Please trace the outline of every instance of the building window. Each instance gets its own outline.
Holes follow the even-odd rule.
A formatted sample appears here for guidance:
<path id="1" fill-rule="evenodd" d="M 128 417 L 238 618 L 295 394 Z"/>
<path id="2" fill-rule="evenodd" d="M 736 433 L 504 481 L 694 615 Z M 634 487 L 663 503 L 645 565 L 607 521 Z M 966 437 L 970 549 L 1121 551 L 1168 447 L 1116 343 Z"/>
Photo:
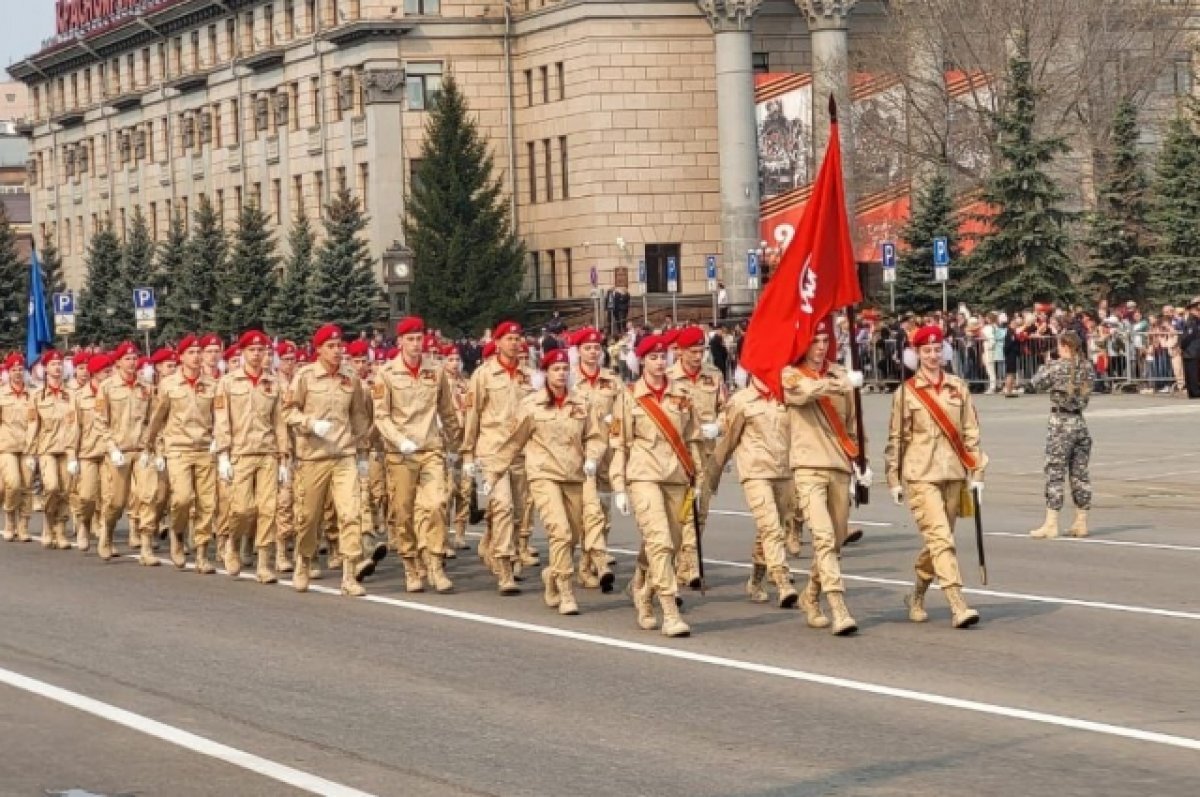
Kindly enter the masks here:
<path id="1" fill-rule="evenodd" d="M 409 182 L 411 191 L 415 192 L 420 188 L 421 182 L 421 169 L 423 160 L 419 158 L 412 158 L 409 164 Z"/>
<path id="2" fill-rule="evenodd" d="M 1184 57 L 1179 57 L 1174 61 L 1173 82 L 1173 89 L 1175 96 L 1191 96 L 1193 87 L 1193 65 L 1192 56 L 1190 52 Z"/>
<path id="3" fill-rule="evenodd" d="M 289 86 L 288 90 L 289 100 L 289 106 L 288 110 L 290 131 L 299 131 L 299 82 L 292 82 Z"/>
<path id="4" fill-rule="evenodd" d="M 551 142 L 549 138 L 542 141 L 545 176 L 545 189 L 546 201 L 550 202 L 554 200 L 554 196 L 552 166 L 552 157 Z"/>
<path id="5" fill-rule="evenodd" d="M 666 292 L 668 288 L 667 273 L 669 257 L 675 259 L 680 292 L 683 292 L 682 281 L 682 265 L 680 257 L 681 245 L 677 243 L 666 244 L 645 244 L 645 258 L 647 274 L 647 292 L 658 293 Z"/>
<path id="6" fill-rule="evenodd" d="M 306 0 L 305 7 L 306 31 L 310 34 L 316 30 L 316 0 Z"/>
<path id="7" fill-rule="evenodd" d="M 251 187 L 250 201 L 253 207 L 259 210 L 263 210 L 262 197 L 262 184 L 259 182 L 254 182 Z"/>
<path id="8" fill-rule="evenodd" d="M 263 7 L 264 23 L 264 38 L 267 47 L 273 47 L 275 43 L 274 22 L 274 6 L 269 4 Z"/>
<path id="9" fill-rule="evenodd" d="M 574 293 L 573 288 L 573 262 L 572 251 L 569 247 L 568 249 L 563 250 L 564 258 L 564 265 L 566 281 L 566 288 L 564 296 L 568 298 L 572 297 Z"/>
<path id="10" fill-rule="evenodd" d="M 151 52 L 149 47 L 142 49 L 142 65 L 144 81 L 145 85 L 149 85 L 153 82 L 153 77 L 151 56 Z"/>
<path id="11" fill-rule="evenodd" d="M 752 69 L 754 73 L 766 73 L 770 71 L 769 60 L 769 54 L 765 52 L 754 52 L 752 55 Z"/>
<path id="12" fill-rule="evenodd" d="M 554 250 L 550 250 L 546 253 L 547 271 L 547 277 L 545 281 L 545 286 L 548 294 L 540 298 L 551 299 L 555 299 L 558 295 L 557 287 L 558 283 L 557 265 L 556 254 Z"/>
<path id="13" fill-rule="evenodd" d="M 341 193 L 347 189 L 347 172 L 345 167 L 337 167 L 335 171 L 335 191 Z"/>
<path id="14" fill-rule="evenodd" d="M 293 0 L 285 0 L 284 9 L 284 37 L 289 40 L 295 37 L 296 26 L 295 9 Z"/>
<path id="15" fill-rule="evenodd" d="M 174 37 L 172 45 L 172 75 L 178 75 L 182 74 L 184 66 L 183 62 L 182 41 L 182 37 Z"/>
<path id="16" fill-rule="evenodd" d="M 238 100 L 233 98 L 230 102 L 230 117 L 231 121 L 230 132 L 230 145 L 237 145 L 240 141 L 240 117 Z"/>
<path id="17" fill-rule="evenodd" d="M 305 215 L 305 206 L 303 188 L 303 179 L 302 175 L 293 175 L 292 196 L 292 204 L 294 207 L 294 217 L 298 218 Z"/>
<path id="18" fill-rule="evenodd" d="M 540 69 L 540 74 L 542 90 L 542 102 L 546 104 L 550 103 L 550 87 L 549 68 L 543 65 Z"/>
<path id="19" fill-rule="evenodd" d="M 539 253 L 532 250 L 529 254 L 529 261 L 527 267 L 527 283 L 525 287 L 535 299 L 541 299 L 541 281 L 540 258 Z"/>
<path id="20" fill-rule="evenodd" d="M 244 205 L 242 188 L 240 185 L 234 187 L 235 197 L 235 212 L 238 218 L 240 218 Z"/>
<path id="21" fill-rule="evenodd" d="M 365 214 L 369 209 L 369 164 L 365 162 L 358 164 L 358 174 L 357 176 L 358 188 L 361 199 L 362 209 Z"/>
<path id="22" fill-rule="evenodd" d="M 424 110 L 431 107 L 441 89 L 442 79 L 442 63 L 411 63 L 406 65 L 406 93 L 409 110 Z"/>
<path id="23" fill-rule="evenodd" d="M 184 233 L 190 233 L 191 219 L 189 209 L 189 198 L 185 196 L 180 198 L 180 213 L 182 218 Z"/>
<path id="24" fill-rule="evenodd" d="M 534 103 L 534 84 L 533 69 L 528 69 L 524 71 L 527 95 L 527 106 L 532 107 Z"/>
<path id="25" fill-rule="evenodd" d="M 535 142 L 527 142 L 527 149 L 528 172 L 529 190 L 529 200 L 530 204 L 537 204 L 537 176 L 536 153 L 536 146 Z"/>
<path id="26" fill-rule="evenodd" d="M 310 106 L 312 110 L 312 125 L 316 126 L 320 124 L 320 107 L 321 100 L 320 81 L 320 77 L 312 77 L 310 83 Z"/>
<path id="27" fill-rule="evenodd" d="M 255 48 L 254 33 L 254 15 L 253 11 L 248 11 L 243 15 L 242 38 L 242 52 L 247 53 L 253 53 Z"/>
<path id="28" fill-rule="evenodd" d="M 71 220 L 67 217 L 64 221 L 64 235 L 62 239 L 64 254 L 68 255 L 72 254 L 72 247 L 73 239 L 71 233 Z"/>
<path id="29" fill-rule="evenodd" d="M 325 177 L 323 171 L 316 171 L 314 174 L 314 194 L 317 205 L 318 213 L 318 218 L 324 219 L 326 210 L 325 205 Z"/>
<path id="30" fill-rule="evenodd" d="M 569 169 L 567 139 L 566 135 L 558 137 L 561 177 L 561 195 L 562 199 L 567 199 L 570 197 L 569 184 Z"/>
<path id="31" fill-rule="evenodd" d="M 224 230 L 225 216 L 225 193 L 223 189 L 217 189 L 215 193 L 215 209 L 217 216 L 219 226 Z"/>
<path id="32" fill-rule="evenodd" d="M 344 104 L 343 100 L 344 88 L 344 83 L 349 74 L 338 71 L 333 73 L 333 78 L 334 84 L 337 89 L 333 103 L 332 116 L 333 121 L 341 121 L 343 117 L 343 110 Z"/>
<path id="33" fill-rule="evenodd" d="M 134 53 L 129 53 L 126 57 L 127 74 L 132 88 L 137 88 L 137 79 L 135 66 L 136 62 Z"/>
<path id="34" fill-rule="evenodd" d="M 406 15 L 435 15 L 440 13 L 440 0 L 405 0 L 404 9 Z"/>
<path id="35" fill-rule="evenodd" d="M 219 61 L 218 32 L 216 24 L 208 26 L 207 37 L 207 45 L 208 49 L 207 62 L 209 66 L 215 65 Z"/>
<path id="36" fill-rule="evenodd" d="M 564 62 L 557 62 L 556 65 L 557 91 L 557 99 L 561 101 L 565 99 L 565 67 Z"/>

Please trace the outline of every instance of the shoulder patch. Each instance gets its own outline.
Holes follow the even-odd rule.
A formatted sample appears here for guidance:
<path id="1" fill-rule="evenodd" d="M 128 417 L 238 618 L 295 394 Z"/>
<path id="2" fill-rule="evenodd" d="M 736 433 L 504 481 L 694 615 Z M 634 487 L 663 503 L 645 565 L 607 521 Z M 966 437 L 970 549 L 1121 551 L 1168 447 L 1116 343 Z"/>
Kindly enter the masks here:
<path id="1" fill-rule="evenodd" d="M 31 422 L 38 420 L 38 412 L 36 406 L 31 404 L 27 409 L 26 420 Z"/>
<path id="2" fill-rule="evenodd" d="M 215 396 L 213 404 L 214 409 L 219 410 L 223 410 L 226 405 L 226 398 L 223 394 L 219 394 Z"/>
<path id="3" fill-rule="evenodd" d="M 386 388 L 381 379 L 371 386 L 371 394 L 374 399 L 383 399 L 386 393 Z"/>
<path id="4" fill-rule="evenodd" d="M 614 438 L 620 436 L 621 430 L 621 420 L 618 418 L 614 418 L 609 425 L 609 435 Z"/>
<path id="5" fill-rule="evenodd" d="M 794 389 L 800 385 L 802 378 L 801 374 L 797 371 L 793 370 L 784 375 L 782 383 L 785 388 Z"/>

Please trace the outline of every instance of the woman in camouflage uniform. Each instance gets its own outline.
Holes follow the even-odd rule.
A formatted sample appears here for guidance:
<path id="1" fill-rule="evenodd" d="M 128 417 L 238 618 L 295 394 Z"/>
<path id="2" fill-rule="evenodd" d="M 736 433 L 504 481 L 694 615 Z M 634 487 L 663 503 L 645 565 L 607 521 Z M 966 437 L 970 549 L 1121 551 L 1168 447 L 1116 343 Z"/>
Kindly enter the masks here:
<path id="1" fill-rule="evenodd" d="M 1057 348 L 1058 358 L 1053 360 L 1047 353 L 1047 361 L 1032 379 L 1033 389 L 1050 393 L 1051 401 L 1045 462 L 1047 514 L 1044 524 L 1030 533 L 1033 538 L 1052 538 L 1058 535 L 1058 515 L 1064 504 L 1064 484 L 1069 474 L 1072 495 L 1076 510 L 1075 521 L 1066 533 L 1076 537 L 1087 536 L 1087 516 L 1091 503 L 1092 493 L 1088 468 L 1092 444 L 1092 439 L 1082 413 L 1087 408 L 1095 375 L 1093 368 L 1084 352 L 1080 336 L 1071 330 L 1059 335 Z"/>

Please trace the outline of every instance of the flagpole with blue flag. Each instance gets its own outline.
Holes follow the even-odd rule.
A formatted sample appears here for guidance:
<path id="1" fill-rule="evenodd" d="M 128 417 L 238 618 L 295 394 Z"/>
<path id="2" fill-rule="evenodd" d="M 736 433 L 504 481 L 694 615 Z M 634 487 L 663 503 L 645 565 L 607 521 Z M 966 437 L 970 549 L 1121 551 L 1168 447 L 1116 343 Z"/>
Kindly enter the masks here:
<path id="1" fill-rule="evenodd" d="M 51 333 L 47 311 L 43 278 L 41 268 L 35 246 L 31 253 L 29 283 L 29 302 L 26 344 L 26 357 L 27 367 L 31 368 L 44 349 L 52 346 L 53 340 Z"/>

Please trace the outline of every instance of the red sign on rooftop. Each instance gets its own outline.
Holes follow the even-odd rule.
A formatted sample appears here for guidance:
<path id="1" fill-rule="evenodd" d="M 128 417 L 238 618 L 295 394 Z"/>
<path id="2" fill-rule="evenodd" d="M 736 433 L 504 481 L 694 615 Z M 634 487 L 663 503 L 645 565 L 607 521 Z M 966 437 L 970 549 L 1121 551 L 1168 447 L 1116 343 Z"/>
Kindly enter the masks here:
<path id="1" fill-rule="evenodd" d="M 179 0 L 56 0 L 56 28 L 58 35 L 85 34 L 109 27 L 113 24 L 138 13 L 158 9 L 181 1 Z"/>

